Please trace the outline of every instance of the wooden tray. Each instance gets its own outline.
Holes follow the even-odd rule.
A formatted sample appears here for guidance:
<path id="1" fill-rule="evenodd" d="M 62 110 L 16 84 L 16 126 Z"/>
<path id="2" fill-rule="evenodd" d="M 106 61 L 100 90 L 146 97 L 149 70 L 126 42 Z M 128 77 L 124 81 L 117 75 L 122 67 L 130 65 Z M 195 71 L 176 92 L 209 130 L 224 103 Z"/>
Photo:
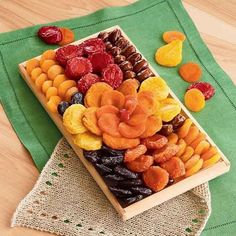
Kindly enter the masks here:
<path id="1" fill-rule="evenodd" d="M 206 169 L 204 169 L 195 174 L 180 181 L 172 185 L 167 187 L 161 191 L 153 194 L 143 199 L 124 208 L 122 207 L 115 196 L 111 193 L 103 179 L 91 163 L 84 158 L 82 150 L 77 146 L 73 143 L 72 136 L 66 129 L 62 124 L 62 120 L 59 114 L 52 113 L 48 110 L 46 105 L 47 101 L 43 93 L 39 92 L 35 85 L 30 78 L 25 68 L 26 62 L 19 63 L 19 69 L 22 76 L 25 81 L 31 89 L 58 128 L 67 140 L 82 162 L 104 193 L 124 221 L 166 201 L 191 189 L 216 177 L 221 175 L 226 172 L 230 170 L 230 163 L 223 153 L 222 153 L 218 147 L 217 147 L 218 151 L 221 155 L 221 160 L 214 165 Z M 190 118 L 193 122 L 199 129 L 201 132 L 206 134 L 207 140 L 212 146 L 216 146 L 216 145 L 192 116 L 171 90 L 170 91 L 170 96 L 168 97 L 173 97 L 175 99 L 181 104 L 182 112 L 185 116 Z M 118 27 L 121 31 L 123 36 L 128 39 L 130 43 L 134 45 L 129 38 L 119 26 L 115 26 L 104 30 L 105 31 L 111 31 Z M 76 44 L 80 43 L 89 38 L 96 37 L 99 33 L 99 32 L 82 39 L 72 43 L 72 44 Z M 158 73 L 149 65 L 154 74 L 158 77 Z M 41 55 L 36 58 L 40 59 Z M 138 53 L 140 51 L 136 48 Z"/>

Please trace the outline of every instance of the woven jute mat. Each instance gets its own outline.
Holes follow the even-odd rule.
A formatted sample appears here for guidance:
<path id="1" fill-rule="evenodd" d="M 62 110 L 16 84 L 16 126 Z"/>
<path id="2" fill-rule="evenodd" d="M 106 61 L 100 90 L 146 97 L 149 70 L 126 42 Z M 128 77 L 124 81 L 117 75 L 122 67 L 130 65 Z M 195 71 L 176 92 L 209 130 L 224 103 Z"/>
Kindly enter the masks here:
<path id="1" fill-rule="evenodd" d="M 22 200 L 13 216 L 11 227 L 19 226 L 32 228 L 37 230 L 50 232 L 58 235 L 73 236 L 103 235 L 118 236 L 131 235 L 144 236 L 148 235 L 152 236 L 156 235 L 165 236 L 200 235 L 209 217 L 211 211 L 210 196 L 209 188 L 207 183 L 203 184 L 196 188 L 147 211 L 124 222 L 120 218 L 74 152 L 66 141 L 63 138 L 56 147 L 52 155 L 31 192 Z"/>

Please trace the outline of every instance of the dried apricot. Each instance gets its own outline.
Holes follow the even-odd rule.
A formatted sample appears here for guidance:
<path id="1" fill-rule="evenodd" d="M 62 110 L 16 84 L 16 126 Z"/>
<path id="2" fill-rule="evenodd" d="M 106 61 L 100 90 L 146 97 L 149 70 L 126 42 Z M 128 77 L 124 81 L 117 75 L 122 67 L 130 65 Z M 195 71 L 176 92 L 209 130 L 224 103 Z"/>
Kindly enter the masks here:
<path id="1" fill-rule="evenodd" d="M 46 80 L 42 85 L 42 91 L 45 95 L 47 91 L 50 87 L 52 87 L 53 82 L 50 80 Z"/>
<path id="2" fill-rule="evenodd" d="M 185 173 L 185 168 L 184 164 L 180 158 L 176 157 L 172 157 L 171 159 L 161 164 L 160 166 L 167 171 L 172 179 L 175 179 L 180 177 L 184 175 Z"/>
<path id="3" fill-rule="evenodd" d="M 186 37 L 182 32 L 176 31 L 167 31 L 165 32 L 164 32 L 162 36 L 164 41 L 167 43 L 169 43 L 173 41 L 174 40 L 178 40 L 176 39 L 183 41 L 187 38 Z"/>
<path id="4" fill-rule="evenodd" d="M 119 128 L 118 129 L 120 121 L 120 120 L 118 116 L 112 113 L 105 113 L 101 115 L 98 120 L 98 126 L 102 132 L 105 132 L 110 135 L 116 137 L 120 137 Z"/>
<path id="5" fill-rule="evenodd" d="M 183 125 L 179 128 L 178 133 L 179 138 L 185 138 L 189 132 L 189 130 L 192 124 L 192 120 L 188 118 L 188 119 L 185 120 Z"/>
<path id="6" fill-rule="evenodd" d="M 60 84 L 66 80 L 68 80 L 68 79 L 64 74 L 60 74 L 56 76 L 53 81 L 53 86 L 57 88 L 58 88 Z"/>
<path id="7" fill-rule="evenodd" d="M 197 63 L 189 62 L 187 63 L 182 65 L 179 69 L 179 73 L 182 78 L 187 82 L 192 83 L 198 81 L 200 79 L 202 72 L 201 68 Z"/>
<path id="8" fill-rule="evenodd" d="M 143 110 L 139 104 L 138 104 L 135 109 L 132 113 L 129 120 L 126 122 L 128 125 L 135 126 L 140 124 L 141 123 L 147 122 L 146 121 L 146 120 L 148 116 L 144 110 Z"/>
<path id="9" fill-rule="evenodd" d="M 185 141 L 183 140 L 185 139 L 179 139 L 178 144 L 179 150 L 176 155 L 178 157 L 179 157 L 185 152 L 186 148 L 186 146 L 187 146 Z"/>
<path id="10" fill-rule="evenodd" d="M 204 140 L 205 140 L 206 136 L 205 134 L 201 133 L 199 133 L 198 137 L 189 145 L 195 149 L 200 142 Z"/>
<path id="11" fill-rule="evenodd" d="M 203 160 L 201 159 L 199 159 L 195 164 L 195 165 L 188 169 L 185 174 L 185 177 L 188 177 L 196 173 L 202 168 L 203 164 Z"/>
<path id="12" fill-rule="evenodd" d="M 158 100 L 155 99 L 154 94 L 153 92 L 149 91 L 142 91 L 140 92 L 139 92 L 137 97 L 138 101 L 139 104 L 142 108 L 147 114 L 149 116 L 155 114 L 159 108 L 160 104 L 159 104 Z"/>
<path id="13" fill-rule="evenodd" d="M 46 93 L 46 99 L 49 100 L 51 96 L 57 96 L 58 94 L 57 88 L 53 87 L 52 87 L 48 88 L 48 89 Z"/>
<path id="14" fill-rule="evenodd" d="M 172 157 L 176 155 L 176 154 L 179 150 L 179 149 L 178 145 L 172 144 L 168 144 L 163 147 L 163 148 L 155 150 L 153 154 L 154 155 L 154 159 L 156 163 L 162 163 L 169 160 Z"/>
<path id="15" fill-rule="evenodd" d="M 64 81 L 59 85 L 58 89 L 58 93 L 61 98 L 65 98 L 64 97 L 68 89 L 72 88 L 70 87 L 74 87 L 76 86 L 76 82 L 73 80 L 66 80 Z"/>
<path id="16" fill-rule="evenodd" d="M 118 108 L 118 109 L 122 109 L 124 105 L 125 101 L 125 96 L 120 92 L 115 90 L 112 90 L 104 92 L 101 98 L 101 106 L 108 105 L 112 105 Z"/>
<path id="17" fill-rule="evenodd" d="M 114 114 L 118 116 L 119 114 L 119 109 L 117 107 L 110 105 L 107 105 L 103 106 L 97 109 L 96 114 L 97 118 L 99 119 L 101 115 L 105 114 L 106 113 L 110 113 Z"/>
<path id="18" fill-rule="evenodd" d="M 129 138 L 138 138 L 145 130 L 145 123 L 141 123 L 135 126 L 131 126 L 125 123 L 126 122 L 121 122 L 118 129 L 120 134 L 124 137 Z"/>
<path id="19" fill-rule="evenodd" d="M 148 170 L 143 173 L 143 179 L 146 185 L 150 188 L 155 192 L 159 191 L 165 188 L 167 185 L 169 181 L 169 175 L 167 171 L 162 168 L 158 166 L 151 166 Z"/>
<path id="20" fill-rule="evenodd" d="M 171 134 L 167 136 L 168 142 L 170 144 L 176 144 L 178 141 L 178 135 L 175 133 L 171 133 Z"/>
<path id="21" fill-rule="evenodd" d="M 200 142 L 195 149 L 194 153 L 200 155 L 205 152 L 209 149 L 210 145 L 206 140 L 204 140 Z"/>
<path id="22" fill-rule="evenodd" d="M 131 115 L 133 113 L 136 108 L 138 104 L 137 96 L 135 95 L 127 95 L 125 96 L 125 100 L 124 109 Z M 139 110 L 142 110 L 143 113 L 145 111 L 142 109 Z M 141 108 L 141 106 L 139 107 Z"/>
<path id="23" fill-rule="evenodd" d="M 204 161 L 209 159 L 216 154 L 218 153 L 216 152 L 218 152 L 216 147 L 210 147 L 207 151 L 202 154 L 201 157 Z"/>
<path id="24" fill-rule="evenodd" d="M 48 76 L 49 79 L 54 80 L 57 75 L 65 73 L 64 72 L 63 66 L 62 68 L 60 65 L 52 65 L 48 70 L 47 72 Z"/>
<path id="25" fill-rule="evenodd" d="M 91 108 L 87 108 L 84 112 L 82 118 L 83 125 L 92 133 L 97 135 L 100 136 L 102 135 L 102 133 L 99 127 L 98 127 L 96 114 L 97 108 L 93 107 L 89 107 Z"/>
<path id="26" fill-rule="evenodd" d="M 183 155 L 180 157 L 183 162 L 184 162 L 188 161 L 193 154 L 194 154 L 194 150 L 191 146 L 187 146 Z"/>
<path id="27" fill-rule="evenodd" d="M 117 90 L 126 96 L 127 95 L 135 95 L 137 94 L 137 90 L 139 86 L 139 84 L 138 80 L 134 79 L 128 79 L 124 81 L 123 81 L 121 85 L 117 88 Z"/>
<path id="28" fill-rule="evenodd" d="M 31 78 L 34 83 L 36 79 L 42 72 L 42 69 L 39 67 L 34 68 L 31 72 Z"/>
<path id="29" fill-rule="evenodd" d="M 153 156 L 147 155 L 142 155 L 140 156 L 133 161 L 129 162 L 126 163 L 127 168 L 132 171 L 137 172 L 143 172 L 149 169 L 149 168 L 153 163 L 154 161 Z"/>
<path id="30" fill-rule="evenodd" d="M 45 60 L 44 60 L 41 66 L 42 71 L 46 73 L 47 73 L 50 67 L 57 64 L 55 60 L 47 59 Z"/>
<path id="31" fill-rule="evenodd" d="M 219 153 L 216 154 L 209 159 L 205 160 L 203 163 L 203 168 L 209 167 L 213 165 L 219 161 L 221 157 Z"/>
<path id="32" fill-rule="evenodd" d="M 34 58 L 26 62 L 26 70 L 29 75 L 30 75 L 33 69 L 40 66 L 39 61 L 38 59 Z"/>
<path id="33" fill-rule="evenodd" d="M 36 79 L 35 81 L 35 85 L 40 91 L 42 88 L 42 86 L 44 82 L 48 79 L 46 74 L 45 73 L 41 73 Z"/>
<path id="34" fill-rule="evenodd" d="M 163 147 L 167 144 L 168 140 L 165 136 L 157 134 L 156 134 L 152 136 L 144 139 L 142 140 L 142 144 L 143 144 L 149 149 L 159 149 Z"/>
<path id="35" fill-rule="evenodd" d="M 101 105 L 101 100 L 102 96 L 106 91 L 110 91 L 113 90 L 111 86 L 104 82 L 99 82 L 94 84 L 88 89 L 88 90 L 85 96 L 84 100 L 86 107 L 100 107 Z"/>
<path id="36" fill-rule="evenodd" d="M 124 162 L 129 162 L 133 161 L 140 156 L 146 153 L 147 149 L 145 145 L 141 144 L 136 147 L 129 149 L 126 150 L 124 157 Z"/>
<path id="37" fill-rule="evenodd" d="M 163 66 L 172 67 L 177 66 L 182 60 L 182 47 L 183 43 L 182 41 L 177 39 L 178 40 L 174 40 L 166 45 L 163 46 L 157 49 L 155 56 L 156 62 L 161 65 Z"/>
<path id="38" fill-rule="evenodd" d="M 86 109 L 83 105 L 79 104 L 73 104 L 67 108 L 63 115 L 63 124 L 66 128 L 68 132 L 72 134 L 76 134 L 83 133 L 87 131 L 87 128 L 83 125 L 82 121 L 83 113 L 84 113 Z"/>
<path id="39" fill-rule="evenodd" d="M 70 101 L 73 94 L 76 94 L 74 93 L 78 92 L 78 88 L 76 87 L 73 87 L 69 88 L 66 92 L 64 98 L 65 96 L 65 101 Z"/>
<path id="40" fill-rule="evenodd" d="M 65 45 L 73 42 L 75 37 L 74 36 L 74 32 L 68 28 L 65 28 L 61 27 L 59 28 L 62 34 L 62 39 L 59 43 L 60 46 Z"/>
<path id="41" fill-rule="evenodd" d="M 146 138 L 152 136 L 159 131 L 162 127 L 162 121 L 160 116 L 156 116 L 152 115 L 153 116 L 149 116 L 146 121 L 145 126 L 145 130 L 140 137 L 141 138 Z"/>
<path id="42" fill-rule="evenodd" d="M 197 163 L 200 158 L 200 156 L 196 154 L 192 156 L 185 164 L 185 169 L 187 170 L 191 168 Z"/>
<path id="43" fill-rule="evenodd" d="M 55 51 L 50 49 L 51 50 L 47 50 L 44 52 L 43 53 L 41 56 L 40 61 L 40 66 L 43 64 L 44 60 L 48 59 L 55 60 L 55 56 L 56 52 Z"/>
<path id="44" fill-rule="evenodd" d="M 195 89 L 191 89 L 186 92 L 184 98 L 185 104 L 188 109 L 194 112 L 198 112 L 202 110 L 205 106 L 205 98 L 201 91 L 197 89 L 193 88 Z"/>
<path id="45" fill-rule="evenodd" d="M 102 143 L 102 138 L 91 133 L 87 131 L 87 132 L 77 134 L 74 138 L 74 143 L 79 147 L 85 150 L 91 151 L 89 150 L 97 150 L 101 149 Z"/>
<path id="46" fill-rule="evenodd" d="M 191 126 L 187 135 L 184 139 L 187 145 L 191 144 L 198 136 L 199 134 L 199 129 L 195 126 Z"/>
<path id="47" fill-rule="evenodd" d="M 51 112 L 56 113 L 57 113 L 57 107 L 60 102 L 61 102 L 61 98 L 58 96 L 51 96 L 48 102 L 47 103 L 47 107 Z"/>
<path id="48" fill-rule="evenodd" d="M 155 99 L 159 100 L 163 100 L 163 99 L 167 98 L 167 97 L 169 93 L 169 88 L 166 83 L 162 78 L 158 77 L 149 77 L 148 79 L 144 80 L 141 84 L 139 91 L 152 91 L 154 94 Z"/>
<path id="49" fill-rule="evenodd" d="M 112 148 L 115 149 L 121 150 L 126 149 L 133 148 L 140 144 L 140 139 L 136 138 L 134 139 L 130 139 L 122 137 L 114 137 L 106 133 L 103 133 L 103 141 L 107 146 Z"/>

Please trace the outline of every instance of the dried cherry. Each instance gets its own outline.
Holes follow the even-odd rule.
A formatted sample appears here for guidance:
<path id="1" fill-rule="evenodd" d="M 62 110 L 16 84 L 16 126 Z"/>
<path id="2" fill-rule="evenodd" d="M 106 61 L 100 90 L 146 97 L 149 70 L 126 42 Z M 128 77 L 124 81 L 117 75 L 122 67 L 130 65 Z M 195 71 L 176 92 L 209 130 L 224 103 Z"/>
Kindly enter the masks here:
<path id="1" fill-rule="evenodd" d="M 100 52 L 104 52 L 105 50 L 105 45 L 102 39 L 98 38 L 92 38 L 90 39 L 89 39 L 85 41 L 81 44 L 81 46 L 83 49 L 84 54 L 87 56 L 89 56 L 93 54 L 94 53 Z"/>
<path id="2" fill-rule="evenodd" d="M 58 27 L 54 26 L 43 26 L 38 30 L 38 34 L 39 38 L 45 42 L 45 43 L 50 44 L 55 44 L 59 43 L 62 39 L 62 33 Z"/>

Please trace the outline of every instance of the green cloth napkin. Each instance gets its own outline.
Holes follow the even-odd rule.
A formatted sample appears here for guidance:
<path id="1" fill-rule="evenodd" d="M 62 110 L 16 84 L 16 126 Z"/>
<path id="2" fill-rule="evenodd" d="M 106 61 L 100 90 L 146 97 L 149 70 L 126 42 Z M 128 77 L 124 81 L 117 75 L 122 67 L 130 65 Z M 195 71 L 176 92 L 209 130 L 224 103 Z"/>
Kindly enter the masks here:
<path id="1" fill-rule="evenodd" d="M 193 115 L 231 161 L 231 171 L 223 176 L 210 182 L 210 187 L 212 195 L 212 215 L 202 235 L 206 236 L 213 235 L 236 235 L 236 165 L 234 159 L 236 151 L 236 92 L 235 87 L 230 79 L 215 61 L 211 54 L 202 40 L 193 23 L 184 8 L 180 0 L 141 0 L 130 6 L 105 9 L 84 17 L 53 23 L 55 25 L 68 27 L 74 30 L 77 39 L 81 38 L 114 25 L 120 25 L 160 75 L 165 78 L 171 88 L 181 100 L 188 84 L 181 79 L 177 73 L 179 66 L 172 68 L 165 68 L 156 64 L 154 60 L 154 51 L 165 43 L 161 39 L 162 32 L 170 30 L 178 30 L 184 32 L 187 37 L 184 43 L 183 56 L 183 62 L 194 61 L 200 64 L 203 70 L 202 80 L 209 82 L 215 87 L 216 91 L 214 98 L 207 102 L 206 108 L 201 112 Z M 31 154 L 34 161 L 39 170 L 43 168 L 61 135 L 42 107 L 21 77 L 17 67 L 18 63 L 38 55 L 47 49 L 54 48 L 41 42 L 36 35 L 39 26 L 28 28 L 0 35 L 0 91 L 1 103 L 19 138 Z"/>

